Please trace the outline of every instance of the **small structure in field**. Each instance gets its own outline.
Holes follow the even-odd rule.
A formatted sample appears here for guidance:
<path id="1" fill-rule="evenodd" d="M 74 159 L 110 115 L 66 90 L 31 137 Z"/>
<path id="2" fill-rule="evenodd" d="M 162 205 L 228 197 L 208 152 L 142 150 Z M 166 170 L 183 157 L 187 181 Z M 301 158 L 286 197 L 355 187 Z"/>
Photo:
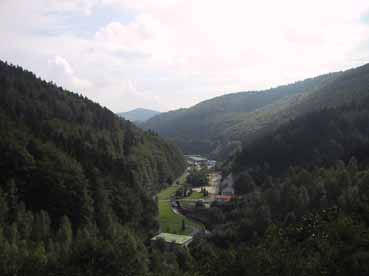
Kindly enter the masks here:
<path id="1" fill-rule="evenodd" d="M 155 241 L 162 240 L 167 243 L 174 244 L 181 247 L 186 247 L 192 242 L 193 238 L 192 236 L 182 235 L 173 234 L 169 233 L 161 233 L 151 238 L 151 243 L 154 243 Z"/>

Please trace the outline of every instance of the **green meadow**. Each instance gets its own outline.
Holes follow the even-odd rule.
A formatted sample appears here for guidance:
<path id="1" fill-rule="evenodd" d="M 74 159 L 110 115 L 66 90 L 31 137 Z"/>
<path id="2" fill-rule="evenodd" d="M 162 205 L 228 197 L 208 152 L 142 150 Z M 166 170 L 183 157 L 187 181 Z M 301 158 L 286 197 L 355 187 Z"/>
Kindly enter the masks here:
<path id="1" fill-rule="evenodd" d="M 175 213 L 172 209 L 170 200 L 175 194 L 178 189 L 184 184 L 186 180 L 186 176 L 184 174 L 178 181 L 179 184 L 174 184 L 161 191 L 157 196 L 158 200 L 159 218 L 160 227 L 162 232 L 177 234 L 185 234 L 189 235 L 195 230 L 202 227 L 202 226 L 193 222 L 180 214 Z M 185 229 L 183 229 L 183 220 L 185 225 Z"/>

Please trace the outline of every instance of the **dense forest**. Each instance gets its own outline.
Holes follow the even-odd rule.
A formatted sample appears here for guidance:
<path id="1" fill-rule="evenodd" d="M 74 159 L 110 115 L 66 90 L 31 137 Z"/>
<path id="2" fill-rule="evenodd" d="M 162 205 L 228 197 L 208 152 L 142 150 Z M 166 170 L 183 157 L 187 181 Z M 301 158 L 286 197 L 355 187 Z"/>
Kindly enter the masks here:
<path id="1" fill-rule="evenodd" d="M 189 269 L 178 268 L 183 273 L 190 271 L 191 275 L 367 275 L 369 271 L 369 234 L 369 171 L 368 156 L 369 134 L 368 130 L 369 114 L 369 98 L 358 102 L 352 102 L 339 107 L 326 108 L 303 115 L 280 127 L 272 133 L 253 143 L 246 144 L 243 151 L 229 162 L 234 175 L 237 198 L 228 203 L 214 202 L 210 208 L 199 207 L 198 214 L 212 234 L 198 237 L 190 246 L 188 259 L 191 265 Z M 176 252 L 166 248 L 170 252 Z"/>
<path id="2" fill-rule="evenodd" d="M 80 95 L 75 94 L 39 79 L 33 74 L 20 68 L 0 62 L 0 203 L 1 207 L 0 228 L 1 275 L 40 275 L 40 271 L 33 271 L 36 267 L 41 270 L 58 271 L 58 266 L 70 266 L 71 270 L 65 269 L 64 275 L 74 275 L 89 268 L 73 264 L 80 262 L 87 266 L 94 254 L 102 254 L 101 258 L 110 259 L 115 262 L 124 255 L 136 257 L 142 239 L 158 231 L 156 203 L 152 199 L 153 194 L 173 181 L 185 170 L 184 160 L 180 151 L 174 146 L 164 141 L 154 133 L 142 131 L 129 122 L 119 118 L 110 111 Z M 99 268 L 103 272 L 105 266 L 116 265 L 118 270 L 126 265 L 108 262 Z M 131 268 L 137 267 L 133 262 Z"/>
<path id="3" fill-rule="evenodd" d="M 343 160 L 347 163 L 353 155 L 355 156 L 361 164 L 367 164 L 369 160 L 369 97 L 363 99 L 359 102 L 355 101 L 340 107 L 332 108 L 325 108 L 319 111 L 312 112 L 297 118 L 282 126 L 274 132 L 244 146 L 244 148 L 239 154 L 235 155 L 233 165 L 233 171 L 237 173 L 247 168 L 255 177 L 265 175 L 280 176 L 286 174 L 289 167 L 294 166 L 304 167 L 310 169 L 319 166 L 324 166 L 331 165 L 337 160 Z"/>
<path id="4" fill-rule="evenodd" d="M 214 202 L 209 209 L 200 204 L 196 212 L 210 232 L 197 234 L 187 249 L 162 242 L 150 245 L 148 240 L 158 229 L 156 218 L 157 208 L 152 196 L 157 191 L 175 180 L 184 170 L 184 160 L 179 150 L 150 131 L 145 132 L 88 99 L 41 80 L 21 68 L 0 63 L 0 172 L 0 275 L 187 275 L 368 275 L 369 271 L 369 101 L 365 67 L 346 72 L 319 91 L 319 97 L 329 95 L 331 105 L 322 105 L 307 110 L 317 96 L 295 105 L 305 111 L 287 120 L 256 140 L 244 140 L 240 152 L 228 159 L 223 169 L 225 174 L 233 172 L 237 196 L 229 202 Z M 198 176 L 190 173 L 190 182 Z"/>
<path id="5" fill-rule="evenodd" d="M 200 275 L 368 275 L 369 246 L 367 242 L 369 226 L 368 213 L 369 209 L 368 200 L 368 169 L 359 169 L 354 158 L 347 164 L 339 162 L 335 166 L 325 169 L 321 168 L 310 171 L 299 169 L 291 169 L 289 175 L 281 179 L 269 179 L 260 186 L 248 183 L 249 190 L 243 190 L 243 196 L 224 206 L 212 206 L 221 213 L 217 216 L 223 220 L 218 221 L 209 237 L 200 240 L 190 248 Z"/>
<path id="6" fill-rule="evenodd" d="M 231 170 L 235 179 L 235 187 L 238 198 L 227 204 L 215 204 L 208 210 L 202 210 L 202 218 L 208 217 L 207 225 L 213 233 L 193 248 L 196 261 L 204 267 L 209 266 L 213 268 L 201 270 L 204 275 L 367 275 L 369 255 L 368 235 L 369 231 L 369 166 L 368 162 L 369 150 L 369 96 L 359 102 L 352 102 L 339 107 L 326 108 L 301 116 L 280 127 L 276 131 L 250 144 L 246 144 L 242 152 L 231 160 Z M 202 249 L 214 258 L 202 257 Z"/>
<path id="7" fill-rule="evenodd" d="M 151 119 L 143 125 L 146 129 L 151 129 L 163 136 L 174 140 L 186 154 L 203 154 L 219 160 L 225 160 L 234 153 L 242 149 L 244 144 L 250 143 L 269 133 L 293 119 L 310 112 L 319 110 L 325 107 L 338 107 L 354 101 L 358 101 L 367 95 L 367 84 L 369 80 L 369 64 L 342 72 L 333 73 L 302 81 L 292 84 L 258 92 L 244 92 L 226 95 L 202 102 L 195 106 L 188 109 L 182 109 L 161 114 Z"/>
<path id="8" fill-rule="evenodd" d="M 232 93 L 204 101 L 188 109 L 181 109 L 161 114 L 152 118 L 142 125 L 145 129 L 151 129 L 163 136 L 174 140 L 186 154 L 203 154 L 207 155 L 211 153 L 216 157 L 223 157 L 220 151 L 226 152 L 225 156 L 229 156 L 233 149 L 238 147 L 241 139 L 233 139 L 227 134 L 227 130 L 240 124 L 254 113 L 260 109 L 268 107 L 274 103 L 278 103 L 290 97 L 294 98 L 310 91 L 316 90 L 335 79 L 340 73 L 332 73 L 314 78 L 262 91 L 255 91 Z"/>
<path id="9" fill-rule="evenodd" d="M 242 152 L 229 162 L 235 179 L 235 187 L 238 197 L 229 203 L 214 203 L 210 209 L 203 208 L 198 212 L 212 234 L 198 239 L 190 248 L 194 268 L 193 273 L 199 275 L 367 275 L 369 271 L 369 241 L 369 166 L 368 161 L 369 131 L 369 97 L 359 102 L 352 102 L 339 107 L 326 108 L 303 115 L 280 127 L 276 131 L 253 143 L 246 144 Z"/>

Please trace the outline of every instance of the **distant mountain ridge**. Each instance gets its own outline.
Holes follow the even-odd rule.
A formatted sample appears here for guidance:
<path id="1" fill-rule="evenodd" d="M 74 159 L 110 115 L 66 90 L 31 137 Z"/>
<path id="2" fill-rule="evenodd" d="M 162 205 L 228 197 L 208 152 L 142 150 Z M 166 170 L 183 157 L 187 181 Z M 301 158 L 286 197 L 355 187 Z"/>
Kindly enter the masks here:
<path id="1" fill-rule="evenodd" d="M 138 108 L 125 112 L 118 113 L 118 116 L 122 117 L 133 122 L 145 122 L 155 116 L 161 113 L 158 111 L 142 108 Z"/>
<path id="2" fill-rule="evenodd" d="M 151 129 L 163 136 L 175 141 L 185 153 L 190 154 L 196 153 L 207 155 L 214 158 L 223 159 L 242 149 L 243 145 L 261 137 L 274 130 L 281 125 L 295 118 L 308 112 L 328 107 L 341 106 L 352 101 L 358 101 L 368 94 L 369 72 L 369 64 L 342 72 L 331 73 L 291 84 L 256 92 L 243 92 L 225 95 L 202 102 L 190 108 L 163 113 L 149 120 L 142 125 L 145 129 Z"/>
<path id="3" fill-rule="evenodd" d="M 252 114 L 290 97 L 299 97 L 306 92 L 317 89 L 337 76 L 337 72 L 297 82 L 289 85 L 285 85 L 270 89 L 261 91 L 240 92 L 236 93 L 228 94 L 204 101 L 190 108 L 177 110 L 159 114 L 142 125 L 144 129 L 151 129 L 157 132 L 161 135 L 167 138 L 172 139 L 181 147 L 184 152 L 189 154 L 194 153 L 209 155 L 216 157 L 223 155 L 222 151 L 227 151 L 229 156 L 235 148 L 238 148 L 241 143 L 240 137 L 228 137 L 228 131 L 233 134 L 234 132 L 232 128 L 242 123 L 253 115 Z"/>

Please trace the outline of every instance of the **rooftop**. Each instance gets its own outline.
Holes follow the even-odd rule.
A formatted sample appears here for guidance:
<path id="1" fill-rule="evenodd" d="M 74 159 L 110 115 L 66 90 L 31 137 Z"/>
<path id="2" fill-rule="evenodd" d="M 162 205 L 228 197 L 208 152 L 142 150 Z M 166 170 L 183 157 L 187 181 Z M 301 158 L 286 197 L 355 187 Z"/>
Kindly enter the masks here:
<path id="1" fill-rule="evenodd" d="M 207 159 L 200 156 L 196 156 L 188 155 L 186 157 L 191 160 L 198 161 L 198 162 L 201 161 L 207 161 Z"/>
<path id="2" fill-rule="evenodd" d="M 220 200 L 226 202 L 227 202 L 233 199 L 233 196 L 229 195 L 217 195 L 216 198 L 216 200 Z"/>
<path id="3" fill-rule="evenodd" d="M 173 242 L 177 244 L 182 245 L 192 240 L 192 236 L 180 235 L 168 233 L 161 233 L 158 235 L 154 236 L 151 240 L 155 241 L 156 240 L 160 238 L 167 242 Z"/>

